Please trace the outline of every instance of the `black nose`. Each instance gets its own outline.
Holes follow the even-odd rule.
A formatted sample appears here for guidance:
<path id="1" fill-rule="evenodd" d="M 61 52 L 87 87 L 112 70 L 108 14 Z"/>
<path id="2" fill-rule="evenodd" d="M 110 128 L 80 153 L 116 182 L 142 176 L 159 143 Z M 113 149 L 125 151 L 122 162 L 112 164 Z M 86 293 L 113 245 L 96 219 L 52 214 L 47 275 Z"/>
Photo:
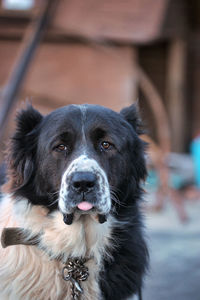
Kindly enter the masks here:
<path id="1" fill-rule="evenodd" d="M 97 179 L 96 175 L 91 172 L 77 172 L 72 175 L 72 179 L 71 180 L 73 188 L 78 192 L 86 192 L 90 191 L 95 187 Z"/>

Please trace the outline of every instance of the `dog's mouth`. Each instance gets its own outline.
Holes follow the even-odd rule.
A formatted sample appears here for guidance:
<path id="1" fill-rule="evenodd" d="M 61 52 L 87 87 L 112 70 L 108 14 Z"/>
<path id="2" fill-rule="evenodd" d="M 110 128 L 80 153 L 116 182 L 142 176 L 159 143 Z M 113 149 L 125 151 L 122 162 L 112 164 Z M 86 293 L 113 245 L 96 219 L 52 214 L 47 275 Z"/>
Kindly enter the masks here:
<path id="1" fill-rule="evenodd" d="M 107 216 L 106 214 L 98 213 L 98 212 L 95 206 L 89 202 L 85 201 L 81 201 L 76 207 L 72 213 L 66 214 L 68 213 L 63 213 L 63 220 L 65 224 L 70 225 L 72 224 L 74 220 L 75 214 L 79 216 L 84 215 L 91 215 L 91 217 L 92 217 L 101 224 L 107 221 Z"/>

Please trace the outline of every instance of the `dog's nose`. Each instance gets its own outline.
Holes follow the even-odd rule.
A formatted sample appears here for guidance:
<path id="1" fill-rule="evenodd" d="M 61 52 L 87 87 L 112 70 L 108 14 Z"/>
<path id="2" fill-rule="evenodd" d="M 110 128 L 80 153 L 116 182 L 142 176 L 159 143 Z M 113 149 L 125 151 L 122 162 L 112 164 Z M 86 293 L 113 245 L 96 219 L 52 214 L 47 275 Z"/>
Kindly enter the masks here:
<path id="1" fill-rule="evenodd" d="M 96 175 L 94 173 L 90 172 L 77 172 L 72 175 L 72 179 L 71 180 L 73 188 L 78 192 L 87 192 L 91 190 L 95 187 L 97 179 Z"/>

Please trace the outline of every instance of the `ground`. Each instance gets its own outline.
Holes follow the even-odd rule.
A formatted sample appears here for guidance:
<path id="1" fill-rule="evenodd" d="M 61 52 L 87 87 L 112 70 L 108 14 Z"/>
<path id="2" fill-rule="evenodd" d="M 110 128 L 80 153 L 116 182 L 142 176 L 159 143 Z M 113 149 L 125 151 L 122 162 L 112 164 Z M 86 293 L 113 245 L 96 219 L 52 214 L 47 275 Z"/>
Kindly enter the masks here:
<path id="1" fill-rule="evenodd" d="M 143 292 L 143 300 L 200 300 L 200 216 L 200 200 L 185 202 L 186 211 L 189 219 L 185 224 L 181 224 L 171 204 L 167 204 L 165 209 L 159 213 L 151 212 L 146 214 L 146 223 L 149 247 L 151 260 L 150 269 L 145 281 L 145 286 Z"/>

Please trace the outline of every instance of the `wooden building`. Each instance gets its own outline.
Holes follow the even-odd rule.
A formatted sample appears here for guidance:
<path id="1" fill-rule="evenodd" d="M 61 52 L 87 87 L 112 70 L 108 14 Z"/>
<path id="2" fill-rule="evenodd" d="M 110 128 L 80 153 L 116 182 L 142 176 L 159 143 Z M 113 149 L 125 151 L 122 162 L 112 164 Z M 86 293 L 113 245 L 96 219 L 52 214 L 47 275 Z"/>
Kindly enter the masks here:
<path id="1" fill-rule="evenodd" d="M 37 108 L 46 113 L 57 107 L 72 103 L 95 103 L 107 106 L 117 110 L 134 102 L 139 98 L 140 106 L 148 127 L 150 135 L 157 140 L 165 135 L 164 128 L 166 121 L 159 112 L 157 104 L 152 102 L 154 94 L 144 88 L 141 73 L 146 76 L 160 99 L 167 113 L 168 123 L 170 127 L 171 147 L 172 151 L 186 151 L 190 141 L 194 135 L 200 132 L 200 85 L 199 81 L 200 73 L 200 2 L 196 0 L 109 0 L 105 1 L 91 0 L 60 0 L 51 19 L 51 22 L 30 64 L 18 98 L 18 107 L 22 106 L 19 102 L 29 99 Z M 23 52 L 23 45 L 28 39 L 33 26 L 34 20 L 39 15 L 44 1 L 36 0 L 32 9 L 26 11 L 5 9 L 1 0 L 0 18 L 0 96 L 7 84 L 18 59 Z M 13 126 L 13 116 L 11 118 L 7 131 Z M 3 104 L 3 97 L 0 97 L 0 110 Z"/>

